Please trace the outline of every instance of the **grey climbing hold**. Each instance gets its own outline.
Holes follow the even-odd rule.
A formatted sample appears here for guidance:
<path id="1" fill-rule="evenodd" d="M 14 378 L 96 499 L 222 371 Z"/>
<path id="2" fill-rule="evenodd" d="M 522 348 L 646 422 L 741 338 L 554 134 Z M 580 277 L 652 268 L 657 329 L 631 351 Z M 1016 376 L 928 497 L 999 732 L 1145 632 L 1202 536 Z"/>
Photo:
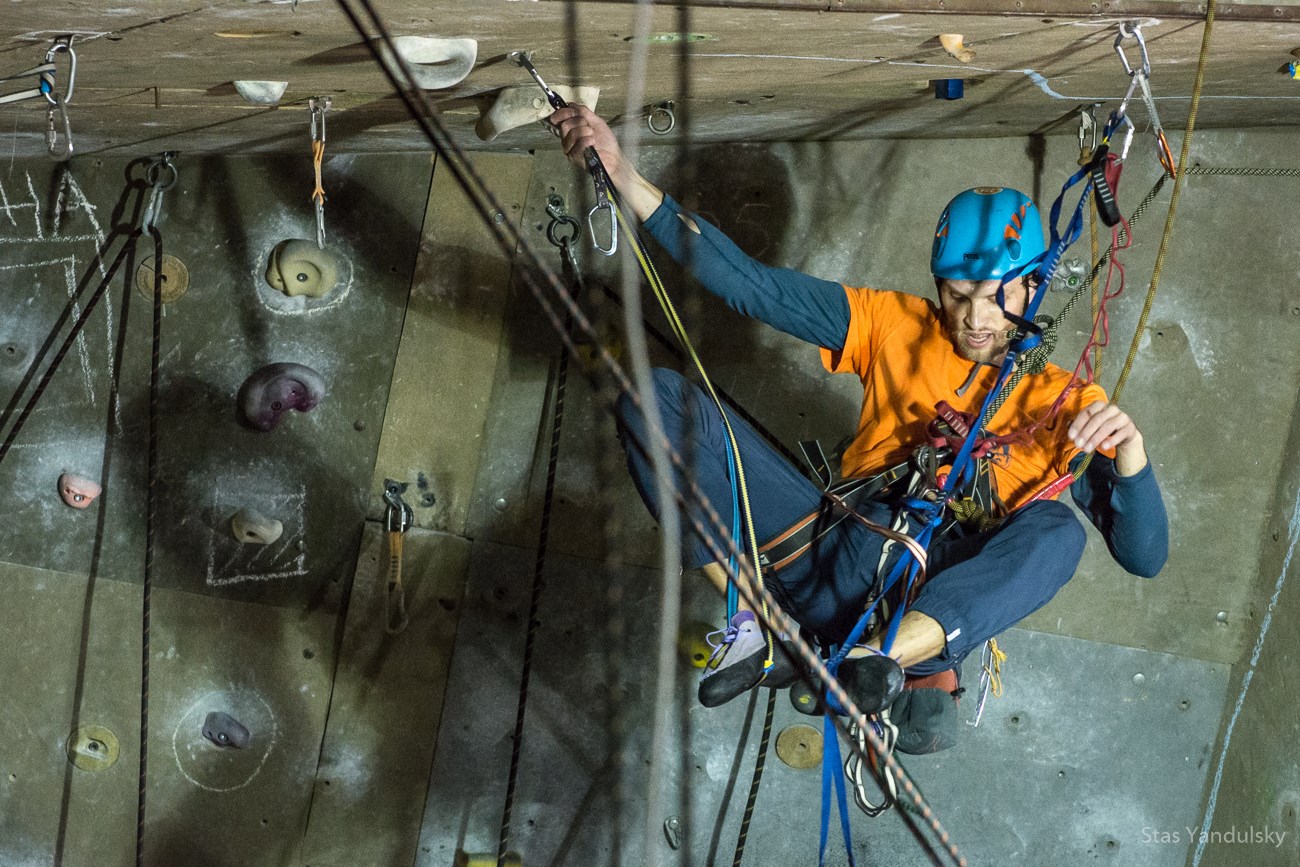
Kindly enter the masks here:
<path id="1" fill-rule="evenodd" d="M 216 745 L 223 747 L 244 748 L 251 742 L 251 735 L 248 729 L 241 723 L 227 713 L 216 711 L 208 712 L 202 727 L 202 735 Z"/>
<path id="2" fill-rule="evenodd" d="M 270 431 L 276 427 L 284 413 L 290 410 L 306 412 L 316 407 L 325 395 L 325 383 L 323 377 L 313 369 L 298 363 L 272 363 L 254 372 L 241 386 L 238 397 L 239 408 L 245 421 L 257 430 Z"/>
<path id="3" fill-rule="evenodd" d="M 284 531 L 282 522 L 270 518 L 256 510 L 249 508 L 242 508 L 231 517 L 231 529 L 235 539 L 242 543 L 268 545 L 278 540 Z"/>

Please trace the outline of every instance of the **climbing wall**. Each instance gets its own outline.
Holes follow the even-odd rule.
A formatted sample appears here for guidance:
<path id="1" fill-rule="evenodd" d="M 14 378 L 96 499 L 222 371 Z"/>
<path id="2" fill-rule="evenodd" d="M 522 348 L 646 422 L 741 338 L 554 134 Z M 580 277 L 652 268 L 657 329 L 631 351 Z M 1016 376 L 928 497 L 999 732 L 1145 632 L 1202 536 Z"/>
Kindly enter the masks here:
<path id="1" fill-rule="evenodd" d="M 1153 581 L 1123 574 L 1094 530 L 1079 574 L 1056 599 L 1006 636 L 1005 698 L 991 701 L 978 730 L 965 725 L 959 746 L 929 759 L 903 759 L 971 863 L 1181 864 L 1193 854 L 1186 829 L 1203 821 L 1202 787 L 1211 783 L 1233 672 L 1254 641 L 1288 538 L 1276 468 L 1287 463 L 1299 367 L 1293 249 L 1268 244 L 1270 215 L 1286 203 L 1268 179 L 1200 176 L 1189 181 L 1155 301 L 1123 403 L 1144 432 L 1170 514 L 1173 553 L 1163 573 Z M 476 538 L 461 621 L 475 626 L 458 634 L 417 864 L 445 865 L 456 850 L 495 854 L 511 765 L 519 768 L 508 839 L 527 864 L 723 863 L 730 860 L 758 737 L 741 702 L 708 712 L 694 703 L 692 668 L 679 666 L 662 802 L 646 806 L 658 609 L 656 534 L 619 466 L 597 383 L 571 380 L 525 726 L 515 756 L 513 737 L 550 413 L 544 385 L 553 377 L 555 347 L 524 300 L 508 311 L 470 529 Z M 1079 155 L 1073 136 L 1016 140 L 784 144 L 699 149 L 694 187 L 674 178 L 675 148 L 655 148 L 642 157 L 649 173 L 763 259 L 830 279 L 932 295 L 927 263 L 935 211 L 954 193 L 977 182 L 1017 185 L 1049 204 Z M 813 349 L 730 312 L 661 262 L 714 378 L 785 442 L 816 436 L 831 449 L 853 425 L 861 396 L 856 381 L 824 374 Z M 745 863 L 800 863 L 815 857 L 820 776 L 770 758 Z M 1134 225 L 1135 246 L 1122 255 L 1129 285 L 1113 305 L 1100 382 L 1109 389 L 1119 376 L 1153 268 L 1170 187 Z M 554 155 L 540 153 L 524 224 L 553 264 L 559 255 L 544 243 L 544 196 L 558 192 L 576 214 L 590 205 L 585 187 Z M 1278 165 L 1279 143 L 1268 132 L 1200 135 L 1191 158 L 1204 166 Z M 854 814 L 854 854 L 886 863 L 926 863 L 896 816 L 872 821 Z M 1138 139 L 1120 200 L 1130 213 L 1158 179 L 1149 139 Z M 1073 366 L 1089 325 L 1077 312 L 1063 323 L 1056 361 Z M 1286 809 L 1282 794 L 1234 802 L 1240 827 Z M 684 619 L 719 624 L 722 603 L 692 590 Z M 618 283 L 613 268 L 587 257 L 589 282 Z M 779 698 L 774 734 L 805 721 Z M 1285 685 L 1258 725 L 1294 703 Z M 1053 288 L 1043 310 L 1056 315 L 1070 293 Z M 1271 514 L 1280 540 L 1260 536 L 1257 516 Z M 1249 752 L 1238 760 L 1240 793 L 1251 778 Z M 1224 532 L 1228 503 L 1246 532 Z M 1240 229 L 1229 243 L 1212 211 Z M 973 691 L 979 668 L 969 660 L 964 681 Z M 680 832 L 680 850 L 670 848 L 669 819 Z M 1067 259 L 1089 257 L 1086 236 Z M 1283 768 L 1274 774 L 1279 794 L 1289 785 Z M 964 719 L 974 719 L 974 700 L 962 702 Z M 827 863 L 844 863 L 839 843 Z"/>
<path id="2" fill-rule="evenodd" d="M 309 159 L 187 158 L 181 154 L 158 221 L 166 247 L 187 273 L 187 290 L 164 308 L 158 393 L 157 529 L 152 607 L 147 864 L 284 864 L 297 857 L 307 823 L 347 607 L 432 170 L 428 156 L 330 158 L 325 164 L 327 264 L 317 261 Z M 44 161 L 16 162 L 0 181 L 0 288 L 8 311 L 0 328 L 6 420 L 26 420 L 0 468 L 10 516 L 0 535 L 7 598 L 0 624 L 8 664 L 1 676 L 8 736 L 0 753 L 0 863 L 134 864 L 147 431 L 150 300 L 138 287 L 136 269 L 153 251 L 145 242 L 115 275 L 29 415 L 25 408 L 36 384 L 26 373 L 44 371 L 126 239 L 119 226 L 140 210 L 145 162 L 106 158 L 75 161 L 69 170 Z M 276 291 L 264 279 L 272 249 L 285 239 L 308 239 L 280 264 L 295 286 L 317 266 L 330 275 L 320 297 Z M 202 732 L 210 712 L 229 713 L 249 734 L 243 748 L 213 744 Z M 103 486 L 103 495 L 83 509 L 64 505 L 58 480 L 67 472 Z M 245 536 L 235 538 L 231 518 L 245 508 L 262 514 Z M 165 296 L 179 286 L 182 275 L 168 263 Z"/>

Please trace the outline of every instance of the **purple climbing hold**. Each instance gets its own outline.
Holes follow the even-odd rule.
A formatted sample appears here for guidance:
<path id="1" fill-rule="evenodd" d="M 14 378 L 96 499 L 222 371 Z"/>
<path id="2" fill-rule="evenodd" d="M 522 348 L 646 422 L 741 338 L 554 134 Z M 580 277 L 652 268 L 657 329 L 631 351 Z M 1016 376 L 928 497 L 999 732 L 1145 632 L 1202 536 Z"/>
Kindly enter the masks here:
<path id="1" fill-rule="evenodd" d="M 325 381 L 314 369 L 295 363 L 273 363 L 256 371 L 241 386 L 238 398 L 241 415 L 247 423 L 258 430 L 269 431 L 277 426 L 283 413 L 292 410 L 307 412 L 317 406 L 325 395 Z"/>

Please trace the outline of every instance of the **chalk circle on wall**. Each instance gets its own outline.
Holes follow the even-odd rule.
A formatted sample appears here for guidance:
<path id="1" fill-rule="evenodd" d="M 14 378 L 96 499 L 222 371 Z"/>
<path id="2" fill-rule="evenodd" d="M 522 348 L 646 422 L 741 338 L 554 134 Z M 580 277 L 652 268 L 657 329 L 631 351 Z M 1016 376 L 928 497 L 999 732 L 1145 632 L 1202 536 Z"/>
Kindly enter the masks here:
<path id="1" fill-rule="evenodd" d="M 313 240 L 285 239 L 276 242 L 261 253 L 254 266 L 253 277 L 258 299 L 266 309 L 276 313 L 289 315 L 318 313 L 339 306 L 348 296 L 352 287 L 354 270 L 351 260 L 340 253 L 336 246 L 328 246 L 322 252 Z M 320 291 L 320 296 L 296 290 L 301 283 Z M 289 294 L 274 285 L 286 281 L 295 294 Z"/>
<path id="2" fill-rule="evenodd" d="M 233 792 L 246 787 L 259 775 L 275 748 L 279 735 L 277 719 L 270 704 L 251 688 L 237 686 L 226 690 L 215 690 L 201 696 L 178 720 L 172 736 L 173 751 L 179 770 L 189 782 L 206 791 L 217 793 Z M 246 748 L 236 750 L 224 749 L 212 743 L 202 735 L 204 721 L 212 710 L 228 713 L 241 721 L 250 732 L 250 740 Z"/>

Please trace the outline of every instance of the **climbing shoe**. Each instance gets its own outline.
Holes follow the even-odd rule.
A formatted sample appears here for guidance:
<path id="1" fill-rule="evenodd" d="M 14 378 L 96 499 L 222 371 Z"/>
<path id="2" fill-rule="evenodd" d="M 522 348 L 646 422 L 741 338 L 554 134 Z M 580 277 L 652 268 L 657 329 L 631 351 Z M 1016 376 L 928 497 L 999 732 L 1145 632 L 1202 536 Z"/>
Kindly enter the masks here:
<path id="1" fill-rule="evenodd" d="M 870 655 L 843 660 L 838 671 L 838 679 L 850 698 L 863 713 L 877 713 L 892 704 L 903 690 L 905 679 L 902 668 L 890 657 L 874 653 Z"/>
<path id="2" fill-rule="evenodd" d="M 722 641 L 715 645 L 709 636 L 714 649 L 699 683 L 698 696 L 700 703 L 706 707 L 718 707 L 760 683 L 771 688 L 782 688 L 789 685 L 795 679 L 795 670 L 788 652 L 778 647 L 774 656 L 774 666 L 764 679 L 763 670 L 767 654 L 767 647 L 763 632 L 753 612 L 741 610 L 733 617 L 729 626 L 722 632 Z"/>
<path id="3" fill-rule="evenodd" d="M 811 687 L 803 679 L 798 679 L 791 685 L 789 695 L 791 703 L 796 711 L 811 716 L 820 716 L 825 714 L 825 705 L 818 691 Z"/>
<path id="4" fill-rule="evenodd" d="M 924 755 L 951 748 L 956 744 L 960 728 L 959 701 L 963 691 L 960 687 L 957 672 L 951 669 L 922 677 L 907 677 L 903 692 L 890 707 L 889 718 L 899 731 L 895 749 L 907 754 Z"/>

